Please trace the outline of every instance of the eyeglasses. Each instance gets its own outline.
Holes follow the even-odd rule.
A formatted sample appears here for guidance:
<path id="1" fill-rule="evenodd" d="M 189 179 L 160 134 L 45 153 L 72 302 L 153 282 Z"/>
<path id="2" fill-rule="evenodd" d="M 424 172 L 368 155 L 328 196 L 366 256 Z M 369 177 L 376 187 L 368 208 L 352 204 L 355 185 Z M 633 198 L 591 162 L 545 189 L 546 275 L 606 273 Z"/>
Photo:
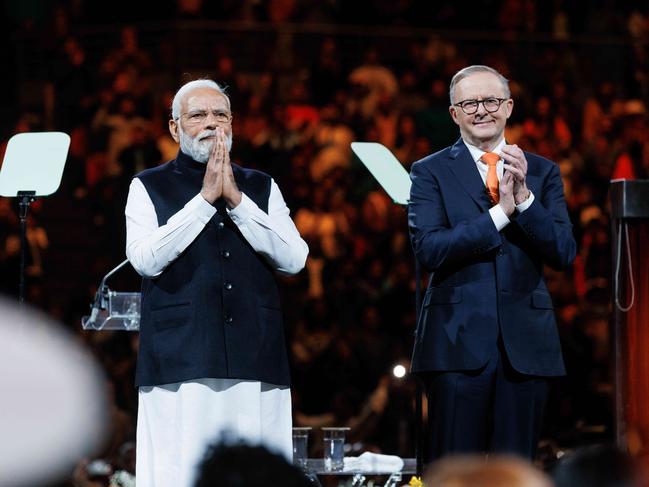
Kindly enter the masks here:
<path id="1" fill-rule="evenodd" d="M 204 123 L 210 114 L 213 115 L 217 123 L 222 124 L 226 124 L 231 122 L 233 117 L 231 112 L 229 112 L 218 110 L 207 111 L 205 110 L 197 110 L 181 114 L 176 120 L 179 118 L 184 118 L 188 125 L 198 125 Z"/>
<path id="2" fill-rule="evenodd" d="M 470 115 L 475 114 L 478 109 L 480 104 L 483 104 L 484 108 L 488 113 L 492 113 L 498 111 L 500 107 L 503 102 L 507 101 L 507 99 L 490 97 L 482 100 L 465 100 L 453 105 L 460 107 L 465 114 Z"/>

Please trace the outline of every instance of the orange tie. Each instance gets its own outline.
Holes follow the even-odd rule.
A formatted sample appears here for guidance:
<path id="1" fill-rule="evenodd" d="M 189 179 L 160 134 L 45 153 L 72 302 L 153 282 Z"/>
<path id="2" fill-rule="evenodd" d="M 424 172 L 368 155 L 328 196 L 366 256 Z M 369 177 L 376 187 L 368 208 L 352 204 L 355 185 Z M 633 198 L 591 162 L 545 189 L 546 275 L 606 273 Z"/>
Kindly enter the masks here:
<path id="1" fill-rule="evenodd" d="M 495 205 L 499 202 L 499 186 L 496 167 L 497 163 L 500 159 L 500 155 L 490 152 L 486 152 L 481 158 L 482 161 L 488 165 L 486 181 L 487 192 Z"/>

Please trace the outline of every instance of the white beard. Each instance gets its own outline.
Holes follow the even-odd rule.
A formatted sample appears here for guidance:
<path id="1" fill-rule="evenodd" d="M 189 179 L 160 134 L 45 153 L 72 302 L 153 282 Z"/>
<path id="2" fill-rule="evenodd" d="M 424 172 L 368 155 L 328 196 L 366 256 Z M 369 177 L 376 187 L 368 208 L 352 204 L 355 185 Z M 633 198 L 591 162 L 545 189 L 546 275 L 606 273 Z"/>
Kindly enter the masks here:
<path id="1" fill-rule="evenodd" d="M 214 139 L 200 140 L 207 137 L 216 135 L 216 130 L 204 130 L 198 134 L 193 138 L 185 133 L 179 124 L 179 133 L 180 147 L 183 152 L 191 157 L 195 161 L 203 163 L 207 163 L 213 147 L 216 141 Z M 233 142 L 232 132 L 227 137 L 227 149 L 230 153 Z"/>

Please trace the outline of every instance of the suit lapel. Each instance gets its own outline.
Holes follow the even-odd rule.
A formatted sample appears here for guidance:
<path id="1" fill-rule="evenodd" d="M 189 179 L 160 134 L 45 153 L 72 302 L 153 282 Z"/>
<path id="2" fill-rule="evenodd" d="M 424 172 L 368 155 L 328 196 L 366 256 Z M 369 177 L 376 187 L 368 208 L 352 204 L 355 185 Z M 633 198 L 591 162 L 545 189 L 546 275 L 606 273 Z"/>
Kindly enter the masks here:
<path id="1" fill-rule="evenodd" d="M 451 170 L 463 188 L 482 210 L 487 211 L 491 206 L 491 202 L 487 193 L 485 185 L 481 178 L 469 151 L 461 138 L 453 146 L 450 151 L 448 164 Z"/>

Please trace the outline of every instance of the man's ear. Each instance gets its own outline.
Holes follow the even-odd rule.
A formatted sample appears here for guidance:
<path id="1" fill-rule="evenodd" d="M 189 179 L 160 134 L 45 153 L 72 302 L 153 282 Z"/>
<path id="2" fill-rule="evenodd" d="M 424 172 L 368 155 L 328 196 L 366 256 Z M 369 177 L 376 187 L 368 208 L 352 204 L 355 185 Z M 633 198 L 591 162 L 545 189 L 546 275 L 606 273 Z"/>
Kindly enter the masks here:
<path id="1" fill-rule="evenodd" d="M 506 114 L 506 118 L 509 119 L 513 111 L 514 103 L 513 99 L 510 98 L 505 102 L 506 106 L 505 105 Z"/>
<path id="2" fill-rule="evenodd" d="M 178 124 L 175 120 L 171 119 L 169 121 L 169 130 L 172 137 L 176 143 L 179 143 L 179 136 L 178 131 L 179 129 Z"/>
<path id="3" fill-rule="evenodd" d="M 454 122 L 458 125 L 459 125 L 458 115 L 457 112 L 457 107 L 456 107 L 452 105 L 450 106 L 449 107 L 449 112 Z"/>

